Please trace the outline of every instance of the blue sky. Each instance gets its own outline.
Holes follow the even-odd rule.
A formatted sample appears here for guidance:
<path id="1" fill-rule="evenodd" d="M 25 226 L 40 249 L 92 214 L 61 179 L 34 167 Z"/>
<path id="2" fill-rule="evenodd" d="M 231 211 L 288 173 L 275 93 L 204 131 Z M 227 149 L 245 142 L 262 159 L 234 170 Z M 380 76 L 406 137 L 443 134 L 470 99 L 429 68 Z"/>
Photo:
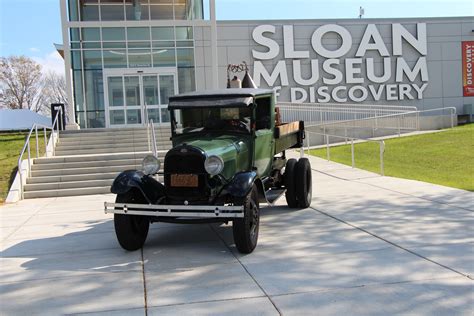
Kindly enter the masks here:
<path id="1" fill-rule="evenodd" d="M 307 19 L 330 18 L 353 18 L 357 17 L 360 5 L 365 8 L 365 18 L 420 17 L 467 16 L 474 16 L 474 0 L 446 0 L 442 1 L 418 0 L 306 0 L 217 0 L 217 19 L 233 20 L 246 19 Z M 59 0 L 0 0 L 0 56 L 19 55 L 25 55 L 33 58 L 50 70 L 61 71 L 61 59 L 54 49 L 53 43 L 62 43 L 59 7 Z"/>

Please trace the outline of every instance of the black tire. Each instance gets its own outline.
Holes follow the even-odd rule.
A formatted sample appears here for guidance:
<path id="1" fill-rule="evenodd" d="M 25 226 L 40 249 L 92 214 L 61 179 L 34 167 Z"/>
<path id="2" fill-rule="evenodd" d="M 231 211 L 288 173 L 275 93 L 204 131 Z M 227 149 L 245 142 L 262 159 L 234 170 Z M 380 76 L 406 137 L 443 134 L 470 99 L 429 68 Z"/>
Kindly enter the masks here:
<path id="1" fill-rule="evenodd" d="M 296 192 L 296 188 L 295 169 L 297 164 L 297 160 L 292 158 L 292 159 L 287 160 L 286 167 L 285 165 L 284 182 L 286 190 L 286 191 L 285 195 L 287 203 L 289 207 L 294 208 L 298 207 L 298 204 Z"/>
<path id="2" fill-rule="evenodd" d="M 306 208 L 310 206 L 312 197 L 312 175 L 310 163 L 307 158 L 302 158 L 297 161 L 295 172 L 295 178 L 299 180 L 296 183 L 296 194 L 298 202 L 298 206 L 302 208 Z"/>
<path id="3" fill-rule="evenodd" d="M 260 217 L 258 197 L 258 192 L 256 187 L 254 186 L 251 191 L 243 201 L 235 203 L 238 205 L 244 205 L 244 218 L 240 219 L 240 218 L 233 221 L 233 236 L 236 247 L 240 253 L 247 254 L 253 252 L 257 244 L 258 240 L 259 227 Z"/>
<path id="4" fill-rule="evenodd" d="M 148 218 L 143 216 L 138 216 L 118 214 L 114 214 L 114 223 L 117 239 L 122 248 L 129 251 L 134 251 L 140 249 L 144 245 L 149 229 L 150 222 Z M 131 192 L 127 192 L 129 193 L 117 195 L 116 203 L 122 203 L 145 204 L 146 202 L 141 195 Z"/>

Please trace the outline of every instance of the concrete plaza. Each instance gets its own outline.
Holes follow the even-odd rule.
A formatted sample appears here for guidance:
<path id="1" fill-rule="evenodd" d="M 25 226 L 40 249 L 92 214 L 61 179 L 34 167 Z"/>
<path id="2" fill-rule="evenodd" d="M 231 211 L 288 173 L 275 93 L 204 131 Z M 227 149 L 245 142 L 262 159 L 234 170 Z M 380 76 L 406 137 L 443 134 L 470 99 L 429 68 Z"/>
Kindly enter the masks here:
<path id="1" fill-rule="evenodd" d="M 313 179 L 313 202 L 310 208 L 296 211 L 285 207 L 284 198 L 274 207 L 262 206 L 259 244 L 252 255 L 240 255 L 233 245 L 231 225 L 191 225 L 153 224 L 143 251 L 125 252 L 116 242 L 112 216 L 103 214 L 103 201 L 114 201 L 113 194 L 76 197 L 33 199 L 2 206 L 0 210 L 1 237 L 0 280 L 0 313 L 4 315 L 45 314 L 160 315 L 176 314 L 209 315 L 342 315 L 404 314 L 427 315 L 473 315 L 474 308 L 474 193 L 415 181 L 385 177 L 312 157 Z"/>

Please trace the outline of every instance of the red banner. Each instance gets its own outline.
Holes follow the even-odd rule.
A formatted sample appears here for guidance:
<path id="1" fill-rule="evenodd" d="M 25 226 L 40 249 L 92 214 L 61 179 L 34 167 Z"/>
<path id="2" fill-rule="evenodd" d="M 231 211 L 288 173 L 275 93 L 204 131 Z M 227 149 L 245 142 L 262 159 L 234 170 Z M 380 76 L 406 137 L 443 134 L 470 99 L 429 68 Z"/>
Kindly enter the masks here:
<path id="1" fill-rule="evenodd" d="M 463 96 L 466 97 L 474 96 L 474 41 L 463 41 L 462 44 L 462 64 L 463 86 Z"/>

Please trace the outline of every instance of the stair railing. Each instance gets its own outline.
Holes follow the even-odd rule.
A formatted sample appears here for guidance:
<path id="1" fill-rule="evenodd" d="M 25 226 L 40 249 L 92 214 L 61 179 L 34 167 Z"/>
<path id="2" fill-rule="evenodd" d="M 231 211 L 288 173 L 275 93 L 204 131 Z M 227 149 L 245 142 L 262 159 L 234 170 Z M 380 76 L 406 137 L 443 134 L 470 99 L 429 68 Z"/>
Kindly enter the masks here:
<path id="1" fill-rule="evenodd" d="M 62 127 L 64 124 L 62 113 L 62 109 L 60 107 L 54 118 L 52 126 L 48 126 L 37 123 L 34 123 L 29 132 L 24 145 L 20 153 L 18 160 L 18 171 L 20 183 L 19 187 L 20 191 L 20 199 L 24 199 L 24 192 L 23 188 L 24 182 L 23 171 L 22 166 L 23 156 L 27 151 L 28 157 L 28 162 L 26 172 L 26 177 L 28 177 L 31 172 L 32 162 L 30 141 L 34 131 L 35 132 L 36 144 L 36 158 L 39 158 L 40 155 L 39 150 L 39 140 L 38 129 L 43 129 L 44 136 L 45 154 L 46 156 L 48 153 L 48 144 L 51 144 L 51 153 L 53 157 L 55 154 L 55 149 L 56 145 L 59 141 L 59 119 Z M 51 131 L 49 139 L 47 139 L 47 130 Z"/>
<path id="2" fill-rule="evenodd" d="M 147 133 L 149 135 L 149 139 L 151 136 L 152 149 L 151 147 L 153 156 L 158 157 L 156 141 L 156 137 L 154 125 L 153 119 L 150 119 L 148 125 L 151 130 L 151 135 L 150 135 Z"/>
<path id="3" fill-rule="evenodd" d="M 147 131 L 147 135 L 148 151 L 150 151 L 152 150 L 151 146 L 150 129 L 150 122 L 148 114 L 148 109 L 146 101 L 144 104 L 144 120 Z"/>

